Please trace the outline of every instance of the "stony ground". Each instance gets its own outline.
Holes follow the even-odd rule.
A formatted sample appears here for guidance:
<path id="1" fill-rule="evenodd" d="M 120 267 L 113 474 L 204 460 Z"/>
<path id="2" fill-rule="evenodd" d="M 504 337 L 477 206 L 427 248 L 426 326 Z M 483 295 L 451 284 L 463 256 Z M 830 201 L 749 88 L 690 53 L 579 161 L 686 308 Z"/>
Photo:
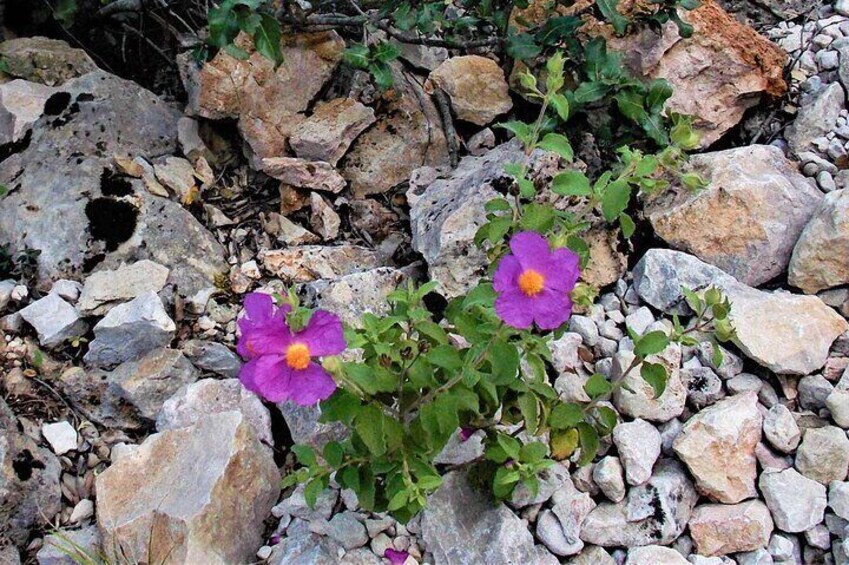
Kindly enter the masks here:
<path id="1" fill-rule="evenodd" d="M 395 88 L 382 95 L 363 74 L 339 65 L 345 42 L 333 31 L 287 37 L 280 69 L 255 52 L 244 62 L 222 53 L 201 68 L 186 54 L 178 60 L 187 100 L 179 105 L 99 68 L 87 54 L 55 39 L 19 38 L 0 44 L 9 73 L 0 86 L 0 183 L 9 191 L 0 200 L 0 242 L 16 250 L 18 270 L 0 286 L 0 563 L 72 564 L 57 545 L 122 555 L 120 563 L 382 564 L 387 548 L 410 553 L 406 564 L 530 563 L 592 565 L 849 563 L 849 196 L 849 2 L 810 7 L 804 2 L 727 2 L 744 26 L 709 0 L 693 16 L 696 34 L 686 41 L 667 28 L 662 36 L 616 39 L 636 71 L 669 79 L 676 91 L 669 108 L 696 116 L 705 147 L 690 163 L 710 184 L 697 194 L 677 189 L 646 204 L 641 224 L 652 235 L 625 254 L 614 233 L 592 231 L 592 263 L 582 278 L 604 289 L 595 306 L 571 319 L 569 331 L 553 344 L 557 389 L 565 400 L 588 400 L 581 385 L 595 371 L 614 378 L 633 359 L 626 327 L 638 333 L 671 327 L 671 315 L 684 310 L 680 288 L 720 287 L 731 299 L 738 340 L 716 367 L 710 347 L 670 347 L 653 359 L 666 365 L 671 380 L 660 399 L 638 378 L 612 399 L 622 418 L 594 464 L 582 468 L 565 461 L 548 472 L 538 495 L 518 491 L 510 503 L 494 506 L 470 485 L 461 465 L 481 456 L 480 438 L 452 441 L 438 462 L 451 471 L 422 514 L 405 525 L 361 510 L 353 493 L 330 488 L 310 509 L 301 488 L 280 492 L 280 476 L 292 467 L 292 441 L 320 445 L 342 431 L 317 422 L 317 409 L 264 404 L 238 384 L 240 361 L 233 351 L 242 294 L 254 289 L 279 290 L 293 284 L 308 303 L 332 310 L 354 325 L 364 312 L 384 312 L 386 294 L 405 279 L 434 278 L 447 298 L 472 287 L 488 263 L 471 242 L 487 201 L 504 182 L 503 165 L 521 158 L 521 148 L 490 127 L 520 102 L 507 88 L 512 77 L 488 57 L 408 45 L 393 69 Z M 534 156 L 533 175 L 542 186 L 558 166 L 556 155 Z M 446 123 L 432 89 L 445 91 L 457 123 Z"/>

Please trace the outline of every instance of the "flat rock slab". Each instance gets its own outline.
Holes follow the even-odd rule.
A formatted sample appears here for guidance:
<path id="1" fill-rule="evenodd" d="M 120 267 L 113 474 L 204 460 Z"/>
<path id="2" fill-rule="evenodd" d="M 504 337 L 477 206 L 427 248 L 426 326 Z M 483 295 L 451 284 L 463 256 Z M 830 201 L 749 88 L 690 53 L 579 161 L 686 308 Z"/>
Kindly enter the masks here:
<path id="1" fill-rule="evenodd" d="M 64 41 L 35 36 L 11 39 L 0 43 L 0 54 L 5 62 L 10 74 L 30 81 L 50 86 L 57 86 L 69 80 L 97 70 L 95 63 L 83 49 L 71 47 Z"/>
<path id="2" fill-rule="evenodd" d="M 87 314 L 102 315 L 114 304 L 134 299 L 144 292 L 158 292 L 165 286 L 169 273 L 169 269 L 152 261 L 143 260 L 134 263 L 122 266 L 115 270 L 103 270 L 95 272 L 87 277 L 83 287 L 78 305 L 80 311 Z"/>
<path id="3" fill-rule="evenodd" d="M 49 294 L 19 311 L 19 315 L 37 331 L 40 345 L 49 348 L 61 346 L 68 339 L 84 335 L 87 331 L 89 326 L 75 309 L 56 294 Z"/>
<path id="4" fill-rule="evenodd" d="M 513 104 L 508 91 L 508 85 L 503 72 L 494 60 L 476 55 L 468 55 L 449 58 L 430 73 L 426 89 L 440 88 L 447 94 L 458 119 L 482 126 L 488 124 L 498 116 L 510 110 Z"/>

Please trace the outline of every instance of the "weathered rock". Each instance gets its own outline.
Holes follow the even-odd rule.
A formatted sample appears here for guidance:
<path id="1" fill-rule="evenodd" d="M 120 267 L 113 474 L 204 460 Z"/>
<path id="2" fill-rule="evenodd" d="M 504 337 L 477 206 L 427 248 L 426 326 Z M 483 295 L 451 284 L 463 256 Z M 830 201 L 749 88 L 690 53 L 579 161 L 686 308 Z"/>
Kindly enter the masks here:
<path id="1" fill-rule="evenodd" d="M 849 253 L 849 190 L 838 190 L 826 195 L 812 218 L 802 232 L 793 251 L 789 266 L 788 279 L 789 283 L 800 288 L 807 293 L 812 294 L 824 289 L 849 283 L 849 266 L 845 260 Z"/>
<path id="2" fill-rule="evenodd" d="M 243 34 L 236 38 L 236 45 L 250 53 L 246 59 L 240 60 L 222 50 L 209 62 L 198 68 L 189 55 L 180 57 L 180 71 L 188 96 L 188 113 L 214 119 L 237 118 L 239 130 L 249 145 L 257 160 L 285 155 L 289 138 L 295 126 L 305 119 L 304 112 L 326 83 L 342 56 L 345 46 L 344 42 L 335 31 L 312 33 L 286 33 L 281 39 L 282 63 L 275 68 L 275 63 L 254 50 L 250 38 Z"/>
<path id="3" fill-rule="evenodd" d="M 802 442 L 799 446 L 795 462 L 796 469 L 803 475 L 820 483 L 826 485 L 833 481 L 845 481 L 849 468 L 849 440 L 842 429 L 832 426 L 827 426 L 820 428 L 810 428 L 805 431 Z"/>
<path id="4" fill-rule="evenodd" d="M 397 185 L 408 180 L 413 170 L 425 165 L 437 167 L 449 165 L 447 145 L 439 113 L 430 98 L 424 92 L 414 76 L 405 72 L 397 61 L 390 64 L 393 77 L 393 88 L 385 97 L 388 104 L 373 126 L 359 136 L 344 159 L 340 163 L 342 175 L 350 182 L 351 190 L 355 197 L 385 192 Z"/>
<path id="5" fill-rule="evenodd" d="M 75 565 L 88 562 L 94 556 L 101 555 L 99 531 L 94 525 L 78 530 L 66 530 L 46 536 L 43 547 L 38 551 L 37 556 L 38 565 Z"/>
<path id="6" fill-rule="evenodd" d="M 197 340 L 189 340 L 181 343 L 181 351 L 195 366 L 204 371 L 208 371 L 227 378 L 238 378 L 242 363 L 238 356 L 223 344 L 211 341 Z"/>
<path id="7" fill-rule="evenodd" d="M 825 402 L 827 398 L 835 388 L 830 382 L 821 375 L 810 375 L 802 378 L 796 383 L 797 395 L 797 402 L 802 409 L 817 412 L 825 407 Z"/>
<path id="8" fill-rule="evenodd" d="M 624 499 L 626 492 L 622 466 L 618 458 L 611 456 L 606 456 L 596 463 L 593 469 L 592 478 L 607 498 L 614 502 L 619 502 Z"/>
<path id="9" fill-rule="evenodd" d="M 806 478 L 794 469 L 790 468 L 779 472 L 764 472 L 759 479 L 759 487 L 777 528 L 785 532 L 796 533 L 805 531 L 822 522 L 827 502 L 825 487 L 813 480 Z"/>
<path id="10" fill-rule="evenodd" d="M 536 554 L 533 537 L 518 517 L 503 504 L 493 506 L 485 496 L 472 488 L 463 473 L 454 471 L 446 475 L 442 484 L 430 498 L 421 518 L 422 538 L 437 565 L 472 565 L 478 563 L 534 563 Z"/>
<path id="11" fill-rule="evenodd" d="M 765 145 L 755 145 L 695 156 L 690 160 L 694 170 L 710 183 L 706 189 L 697 191 L 680 188 L 654 201 L 649 210 L 649 218 L 657 234 L 674 248 L 690 253 L 730 274 L 745 284 L 756 286 L 777 277 L 786 269 L 796 241 L 822 199 L 822 193 L 787 160 L 779 148 Z"/>
<path id="12" fill-rule="evenodd" d="M 757 394 L 752 391 L 723 400 L 695 415 L 687 421 L 674 443 L 674 451 L 687 465 L 696 480 L 696 487 L 700 493 L 714 500 L 725 503 L 736 503 L 755 495 L 756 461 L 754 450 L 761 438 L 762 417 L 757 408 Z"/>
<path id="13" fill-rule="evenodd" d="M 290 533 L 278 544 L 274 546 L 272 553 L 268 560 L 269 565 L 287 565 L 297 563 L 301 563 L 313 565 L 335 565 L 339 564 L 338 552 L 340 548 L 332 539 L 312 533 L 307 530 L 302 532 Z"/>
<path id="14" fill-rule="evenodd" d="M 72 425 L 66 421 L 60 421 L 62 422 L 48 423 L 43 424 L 41 430 L 42 435 L 48 443 L 53 451 L 58 455 L 62 455 L 66 453 L 77 449 L 78 440 L 78 436 L 76 431 Z"/>
<path id="15" fill-rule="evenodd" d="M 398 287 L 405 277 L 401 271 L 388 267 L 381 267 L 376 269 L 350 274 L 331 280 L 324 279 L 304 284 L 303 291 L 309 302 L 320 308 L 334 312 L 346 323 L 356 327 L 360 327 L 362 315 L 368 313 L 380 316 L 388 314 L 391 309 L 386 297 Z"/>
<path id="16" fill-rule="evenodd" d="M 670 250 L 650 249 L 634 268 L 634 286 L 640 297 L 651 305 L 669 313 L 687 311 L 681 292 L 682 287 L 696 289 L 717 286 L 727 294 L 732 304 L 731 319 L 737 333 L 737 343 L 746 355 L 776 373 L 805 375 L 817 370 L 825 364 L 831 344 L 849 328 L 847 322 L 818 298 L 779 292 L 770 293 L 757 290 L 742 284 L 723 271 L 684 253 Z"/>
<path id="17" fill-rule="evenodd" d="M 581 525 L 588 513 L 597 506 L 588 493 L 578 492 L 564 467 L 558 471 L 554 471 L 553 475 L 559 479 L 552 493 L 553 506 L 549 515 L 547 510 L 541 514 L 537 526 L 537 535 L 547 548 L 556 555 L 567 556 L 580 553 L 584 546 L 584 542 L 580 538 Z"/>
<path id="18" fill-rule="evenodd" d="M 656 467 L 654 474 L 647 484 L 632 488 L 624 501 L 616 504 L 602 503 L 592 510 L 581 525 L 580 536 L 585 542 L 606 547 L 629 547 L 647 545 L 655 543 L 666 544 L 670 543 L 683 533 L 698 496 L 686 473 L 676 461 L 662 460 Z"/>
<path id="19" fill-rule="evenodd" d="M 627 481 L 631 485 L 640 485 L 645 483 L 650 479 L 653 467 L 661 452 L 661 435 L 654 426 L 644 420 L 637 419 L 631 422 L 620 423 L 613 429 L 613 441 L 616 446 L 623 464 Z"/>
<path id="20" fill-rule="evenodd" d="M 775 404 L 764 417 L 763 426 L 764 435 L 771 445 L 780 451 L 787 453 L 794 451 L 799 444 L 801 437 L 801 433 L 793 415 L 783 404 Z"/>
<path id="21" fill-rule="evenodd" d="M 650 545 L 629 549 L 625 565 L 692 565 L 679 553 L 673 549 L 656 545 Z"/>
<path id="22" fill-rule="evenodd" d="M 614 283 L 625 274 L 627 267 L 627 257 L 618 250 L 619 241 L 617 231 L 612 229 L 605 229 L 594 227 L 586 231 L 583 236 L 589 248 L 589 260 L 587 266 L 580 272 L 581 280 L 593 286 L 600 288 Z"/>
<path id="23" fill-rule="evenodd" d="M 107 367 L 135 359 L 148 352 L 168 344 L 174 336 L 176 326 L 165 310 L 160 298 L 153 291 L 148 291 L 129 302 L 114 307 L 94 328 L 95 339 L 90 343 L 89 350 L 84 359 L 88 364 L 101 367 Z"/>
<path id="24" fill-rule="evenodd" d="M 694 510 L 689 523 L 690 534 L 700 555 L 709 556 L 725 555 L 745 551 L 752 551 L 766 547 L 774 526 L 769 510 L 765 504 L 758 499 L 733 505 L 709 504 L 697 506 Z"/>
<path id="25" fill-rule="evenodd" d="M 299 282 L 304 283 L 322 279 L 334 279 L 342 276 L 379 267 L 379 261 L 376 253 L 367 248 L 346 243 L 338 246 L 316 246 L 308 245 L 279 250 L 268 251 L 261 255 L 262 264 L 266 269 L 286 282 Z"/>
<path id="26" fill-rule="evenodd" d="M 49 348 L 57 347 L 63 344 L 68 339 L 84 335 L 88 329 L 88 325 L 74 308 L 56 294 L 49 294 L 17 312 L 19 315 L 37 331 L 40 345 Z"/>
<path id="27" fill-rule="evenodd" d="M 350 512 L 343 512 L 334 516 L 325 524 L 320 525 L 322 532 L 334 540 L 347 551 L 363 546 L 370 540 L 365 527 L 356 517 L 354 513 Z"/>
<path id="28" fill-rule="evenodd" d="M 0 562 L 1 562 L 7 565 L 21 565 L 20 556 L 18 550 L 15 546 L 9 545 L 0 548 Z"/>
<path id="29" fill-rule="evenodd" d="M 248 420 L 240 412 L 224 412 L 203 417 L 194 426 L 153 434 L 133 452 L 121 458 L 97 477 L 98 509 L 98 524 L 103 540 L 103 549 L 113 558 L 117 550 L 132 555 L 146 555 L 154 563 L 211 563 L 251 561 L 256 550 L 261 544 L 262 525 L 278 495 L 280 475 L 269 450 L 259 443 Z M 220 535 L 229 531 L 240 535 Z"/>
<path id="30" fill-rule="evenodd" d="M 180 157 L 168 156 L 163 160 L 158 162 L 153 165 L 154 173 L 159 183 L 175 194 L 179 202 L 185 205 L 191 204 L 197 197 L 199 192 L 195 177 L 196 173 L 194 168 L 188 160 Z"/>
<path id="31" fill-rule="evenodd" d="M 282 414 L 294 442 L 311 446 L 320 450 L 328 441 L 337 441 L 343 439 L 347 436 L 347 430 L 341 422 L 323 423 L 319 422 L 321 411 L 319 406 L 300 406 L 288 401 L 276 405 Z"/>
<path id="32" fill-rule="evenodd" d="M 323 240 L 327 241 L 335 239 L 339 234 L 339 230 L 341 223 L 341 219 L 330 204 L 320 195 L 316 192 L 313 192 L 310 197 L 311 207 L 311 213 L 310 224 L 315 233 L 319 235 Z"/>
<path id="33" fill-rule="evenodd" d="M 334 167 L 347 151 L 353 141 L 375 121 L 374 110 L 351 98 L 337 98 L 325 103 L 319 103 L 311 116 L 296 126 L 293 130 L 289 142 L 292 149 L 299 158 L 315 161 L 325 161 Z"/>
<path id="34" fill-rule="evenodd" d="M 279 180 L 288 185 L 298 188 L 320 190 L 335 193 L 342 191 L 346 187 L 346 182 L 333 166 L 328 163 L 320 161 L 310 161 L 303 159 L 291 157 L 269 157 L 262 159 L 261 168 L 268 175 Z"/>
<path id="35" fill-rule="evenodd" d="M 810 102 L 801 107 L 795 120 L 786 130 L 785 135 L 791 149 L 797 154 L 813 149 L 813 140 L 825 135 L 835 127 L 840 111 L 844 108 L 845 94 L 839 82 L 833 82 L 816 95 Z"/>
<path id="36" fill-rule="evenodd" d="M 447 94 L 458 119 L 483 126 L 491 122 L 498 116 L 513 108 L 504 74 L 495 61 L 478 55 L 467 55 L 449 58 L 438 66 L 428 77 L 427 89 L 439 88 Z"/>
<path id="37" fill-rule="evenodd" d="M 169 273 L 169 269 L 150 260 L 144 260 L 122 266 L 115 270 L 102 270 L 89 275 L 86 279 L 79 301 L 78 308 L 81 312 L 92 315 L 101 315 L 106 313 L 114 304 L 134 299 L 144 292 L 158 292 L 165 286 Z"/>
<path id="38" fill-rule="evenodd" d="M 78 77 L 97 69 L 95 63 L 83 49 L 72 48 L 64 41 L 39 37 L 23 37 L 8 40 L 0 44 L 0 55 L 6 63 L 8 74 L 34 82 L 50 86 L 58 86 L 70 79 Z"/>
<path id="39" fill-rule="evenodd" d="M 828 494 L 828 506 L 833 510 L 836 515 L 845 520 L 849 520 L 849 482 L 834 481 L 829 485 Z"/>
<path id="40" fill-rule="evenodd" d="M 41 84 L 24 80 L 15 80 L 0 85 L 0 144 L 7 144 L 19 141 L 24 138 L 34 122 L 43 115 L 45 103 L 55 91 L 55 89 Z"/>
<path id="41" fill-rule="evenodd" d="M 684 411 L 687 395 L 687 390 L 680 376 L 681 349 L 678 344 L 670 344 L 662 353 L 647 357 L 649 362 L 662 364 L 666 369 L 668 378 L 666 389 L 660 397 L 655 398 L 654 390 L 640 375 L 640 367 L 635 368 L 623 380 L 624 386 L 614 392 L 613 402 L 624 415 L 656 422 L 668 421 L 680 415 Z M 613 358 L 612 377 L 619 378 L 635 358 L 631 351 L 621 351 Z"/>

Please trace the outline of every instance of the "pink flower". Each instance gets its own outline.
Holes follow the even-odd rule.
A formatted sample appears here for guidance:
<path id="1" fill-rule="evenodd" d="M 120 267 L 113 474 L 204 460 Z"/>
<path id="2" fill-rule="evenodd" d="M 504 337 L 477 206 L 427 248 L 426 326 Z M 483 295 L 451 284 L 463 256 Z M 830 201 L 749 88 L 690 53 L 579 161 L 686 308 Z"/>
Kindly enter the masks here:
<path id="1" fill-rule="evenodd" d="M 575 286 L 579 273 L 579 257 L 569 249 L 562 248 L 552 251 L 546 239 L 536 232 L 519 232 L 512 237 L 510 243 L 512 253 L 502 258 L 494 276 L 494 288 L 498 295 L 495 304 L 496 314 L 507 324 L 518 329 L 528 329 L 534 322 L 541 329 L 554 330 L 568 320 L 571 314 L 572 304 L 570 293 Z"/>
<path id="2" fill-rule="evenodd" d="M 475 433 L 476 429 L 472 427 L 460 427 L 459 437 L 462 442 L 468 441 L 474 433 Z"/>
<path id="3" fill-rule="evenodd" d="M 332 376 L 313 358 L 339 354 L 344 350 L 346 345 L 340 320 L 332 313 L 321 310 L 314 312 L 305 329 L 293 334 L 287 324 L 286 316 L 291 309 L 289 305 L 275 306 L 272 296 L 259 293 L 251 293 L 245 297 L 244 306 L 246 313 L 239 321 L 241 335 L 237 345 L 237 352 L 248 361 L 241 369 L 239 377 L 245 387 L 272 402 L 291 400 L 300 405 L 311 405 L 330 396 L 337 388 Z"/>
<path id="4" fill-rule="evenodd" d="M 387 548 L 384 553 L 384 557 L 390 561 L 394 565 L 402 565 L 406 561 L 409 556 L 409 552 L 396 550 L 392 548 Z"/>

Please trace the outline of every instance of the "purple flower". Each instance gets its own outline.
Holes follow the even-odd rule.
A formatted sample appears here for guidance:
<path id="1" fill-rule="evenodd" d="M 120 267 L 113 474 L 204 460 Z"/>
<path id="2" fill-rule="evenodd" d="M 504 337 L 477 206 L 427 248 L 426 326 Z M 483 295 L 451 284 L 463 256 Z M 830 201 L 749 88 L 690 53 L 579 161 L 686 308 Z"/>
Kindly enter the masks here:
<path id="1" fill-rule="evenodd" d="M 321 310 L 314 312 L 305 329 L 293 334 L 287 324 L 286 316 L 291 309 L 289 305 L 276 306 L 271 296 L 259 293 L 252 293 L 246 296 L 244 303 L 246 314 L 238 321 L 241 334 L 237 347 L 238 353 L 248 361 L 241 369 L 239 377 L 245 387 L 272 402 L 291 400 L 300 405 L 311 405 L 330 396 L 336 390 L 336 385 L 329 373 L 312 358 L 339 354 L 345 349 L 346 345 L 340 320 L 334 314 Z"/>
<path id="2" fill-rule="evenodd" d="M 473 434 L 475 433 L 476 429 L 472 427 L 460 427 L 459 437 L 462 442 L 468 441 Z"/>
<path id="3" fill-rule="evenodd" d="M 495 304 L 496 314 L 507 324 L 518 329 L 528 329 L 534 322 L 540 329 L 549 330 L 557 328 L 570 318 L 572 306 L 570 295 L 577 281 L 579 273 L 579 260 L 578 255 L 566 248 L 551 250 L 546 239 L 536 232 L 519 232 L 510 239 L 511 254 L 506 255 L 501 261 L 494 276 L 494 288 L 498 295 Z"/>
<path id="4" fill-rule="evenodd" d="M 406 551 L 402 551 L 396 550 L 392 548 L 387 548 L 384 553 L 384 557 L 390 561 L 394 565 L 402 565 L 406 561 L 410 554 Z"/>

